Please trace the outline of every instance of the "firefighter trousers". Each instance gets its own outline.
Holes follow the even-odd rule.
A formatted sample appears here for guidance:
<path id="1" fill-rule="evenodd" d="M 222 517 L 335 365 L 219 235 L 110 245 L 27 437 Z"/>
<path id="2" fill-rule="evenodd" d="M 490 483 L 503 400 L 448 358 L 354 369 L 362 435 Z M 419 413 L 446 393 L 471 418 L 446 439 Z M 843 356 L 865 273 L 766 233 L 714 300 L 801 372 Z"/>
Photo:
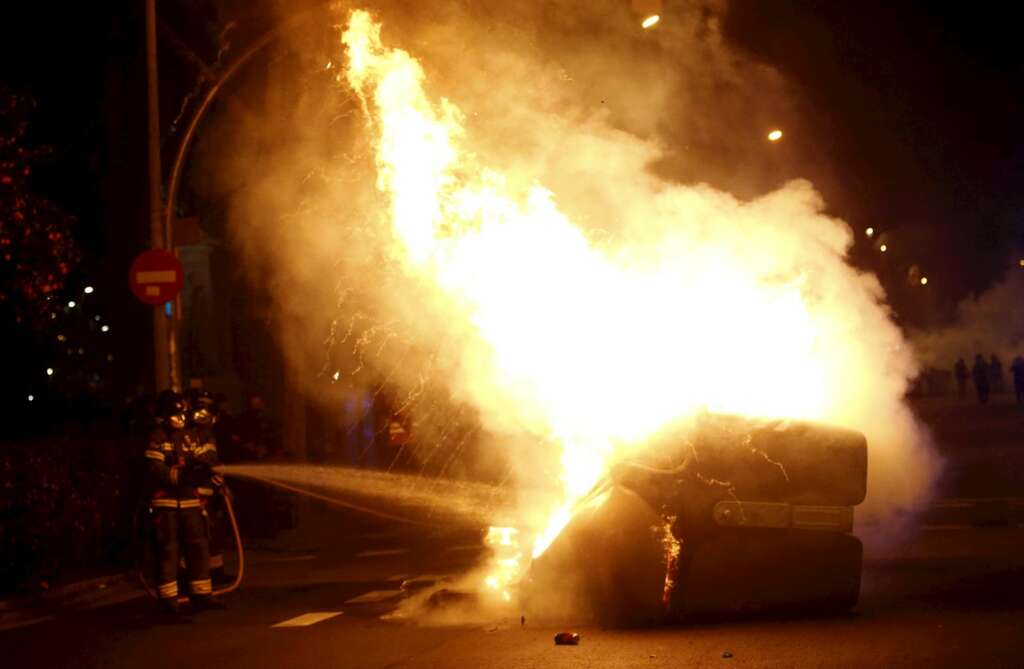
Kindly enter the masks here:
<path id="1" fill-rule="evenodd" d="M 159 595 L 162 599 L 177 598 L 179 555 L 183 549 L 188 572 L 190 595 L 194 597 L 208 597 L 213 593 L 210 575 L 208 531 L 205 513 L 202 508 L 157 509 L 153 512 L 158 546 L 157 582 Z"/>

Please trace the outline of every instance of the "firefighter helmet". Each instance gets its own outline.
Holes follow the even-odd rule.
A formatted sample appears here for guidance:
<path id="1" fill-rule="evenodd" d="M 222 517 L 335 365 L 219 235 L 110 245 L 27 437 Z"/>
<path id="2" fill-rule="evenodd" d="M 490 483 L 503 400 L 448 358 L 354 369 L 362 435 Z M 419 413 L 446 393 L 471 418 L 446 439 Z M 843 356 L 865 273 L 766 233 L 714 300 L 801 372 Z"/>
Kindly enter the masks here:
<path id="1" fill-rule="evenodd" d="M 217 401 L 209 391 L 201 390 L 191 390 L 188 397 L 191 411 L 190 415 L 191 419 L 194 424 L 207 426 L 212 425 L 216 422 L 218 415 Z"/>
<path id="2" fill-rule="evenodd" d="M 157 411 L 157 417 L 166 427 L 176 430 L 184 428 L 187 423 L 189 412 L 188 404 L 183 396 L 178 393 L 169 390 L 162 392 L 158 398 Z"/>

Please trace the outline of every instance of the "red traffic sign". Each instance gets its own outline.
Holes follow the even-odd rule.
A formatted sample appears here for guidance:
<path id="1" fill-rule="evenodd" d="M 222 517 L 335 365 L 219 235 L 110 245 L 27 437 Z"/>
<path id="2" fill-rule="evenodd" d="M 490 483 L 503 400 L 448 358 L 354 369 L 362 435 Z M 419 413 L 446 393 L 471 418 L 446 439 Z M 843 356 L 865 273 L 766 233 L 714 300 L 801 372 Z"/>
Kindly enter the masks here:
<path id="1" fill-rule="evenodd" d="M 131 265 L 129 281 L 132 292 L 141 301 L 148 304 L 157 305 L 170 301 L 179 293 L 183 285 L 184 279 L 181 263 L 173 253 L 159 248 L 143 252 L 136 256 Z"/>

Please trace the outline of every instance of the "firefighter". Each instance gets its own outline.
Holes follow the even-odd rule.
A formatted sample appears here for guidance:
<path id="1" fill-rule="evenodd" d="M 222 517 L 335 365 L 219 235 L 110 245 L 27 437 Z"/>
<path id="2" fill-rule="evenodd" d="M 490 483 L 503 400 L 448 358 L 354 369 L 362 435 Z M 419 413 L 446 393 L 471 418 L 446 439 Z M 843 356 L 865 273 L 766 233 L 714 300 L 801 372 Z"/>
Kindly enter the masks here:
<path id="1" fill-rule="evenodd" d="M 223 603 L 212 595 L 209 560 L 208 529 L 197 488 L 212 486 L 211 466 L 217 463 L 216 448 L 211 444 L 200 443 L 194 430 L 189 428 L 189 408 L 182 395 L 165 390 L 158 400 L 157 412 L 160 423 L 151 436 L 145 455 L 149 466 L 149 476 L 153 489 L 150 506 L 155 525 L 158 545 L 157 586 L 161 608 L 168 613 L 178 613 L 178 573 L 179 547 L 183 547 L 187 564 L 190 600 L 196 609 L 223 608 Z"/>
<path id="2" fill-rule="evenodd" d="M 212 474 L 210 486 L 201 486 L 197 488 L 206 515 L 208 530 L 211 579 L 218 584 L 229 582 L 233 577 L 225 572 L 223 549 L 225 543 L 223 534 L 224 526 L 222 494 L 223 478 L 218 474 Z M 219 417 L 219 408 L 216 400 L 210 392 L 203 390 L 190 390 L 188 396 L 188 403 L 190 407 L 190 424 L 199 442 L 201 448 L 212 448 L 215 452 L 217 447 L 214 427 Z"/>

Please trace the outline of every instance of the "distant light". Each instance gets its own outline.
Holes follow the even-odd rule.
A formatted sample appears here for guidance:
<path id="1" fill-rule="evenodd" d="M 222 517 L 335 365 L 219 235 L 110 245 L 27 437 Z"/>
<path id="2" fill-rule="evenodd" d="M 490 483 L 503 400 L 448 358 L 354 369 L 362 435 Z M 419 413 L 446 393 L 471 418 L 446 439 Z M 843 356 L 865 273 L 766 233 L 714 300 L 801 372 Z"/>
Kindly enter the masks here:
<path id="1" fill-rule="evenodd" d="M 652 27 L 657 24 L 660 20 L 660 16 L 656 14 L 653 14 L 644 19 L 641 25 L 643 29 L 648 29 Z"/>
<path id="2" fill-rule="evenodd" d="M 865 231 L 867 237 L 872 237 L 874 233 L 874 231 L 873 227 L 868 227 Z"/>
<path id="3" fill-rule="evenodd" d="M 58 334 L 57 339 L 58 342 L 64 342 L 67 340 L 66 339 L 65 335 L 61 334 Z"/>
<path id="4" fill-rule="evenodd" d="M 78 350 L 78 354 L 80 355 L 84 355 L 85 351 L 86 350 L 82 347 L 81 346 Z"/>
<path id="5" fill-rule="evenodd" d="M 91 294 L 94 292 L 94 288 L 91 286 L 86 286 L 83 292 L 86 294 Z"/>
<path id="6" fill-rule="evenodd" d="M 28 402 L 33 402 L 35 398 L 34 395 L 30 394 L 27 397 Z"/>
<path id="7" fill-rule="evenodd" d="M 1022 267 L 1024 267 L 1024 258 L 1023 258 L 1019 260 L 1019 265 Z"/>
<path id="8" fill-rule="evenodd" d="M 110 328 L 109 327 L 108 325 L 103 325 L 101 328 L 101 332 L 105 332 L 104 333 L 108 332 Z"/>
<path id="9" fill-rule="evenodd" d="M 340 370 L 334 373 L 332 377 L 335 382 L 339 380 L 340 378 Z"/>
<path id="10" fill-rule="evenodd" d="M 100 315 L 96 315 L 95 317 L 94 315 L 94 320 L 97 322 L 99 322 L 101 319 Z"/>
<path id="11" fill-rule="evenodd" d="M 75 308 L 76 306 L 76 302 L 72 300 L 67 303 L 67 307 L 70 308 Z"/>
<path id="12" fill-rule="evenodd" d="M 927 285 L 928 283 L 928 278 L 926 277 L 921 277 L 920 281 L 921 285 Z"/>
<path id="13" fill-rule="evenodd" d="M 46 374 L 47 376 L 51 376 L 55 373 L 54 372 L 53 368 L 48 367 L 46 370 Z"/>
<path id="14" fill-rule="evenodd" d="M 113 361 L 114 358 L 112 354 L 108 354 L 107 357 L 107 361 Z"/>
<path id="15" fill-rule="evenodd" d="M 879 248 L 879 250 L 883 253 L 885 253 L 887 250 L 887 246 L 886 244 L 882 244 Z"/>
<path id="16" fill-rule="evenodd" d="M 769 141 L 776 142 L 780 140 L 783 136 L 783 131 L 776 129 L 771 131 L 768 135 Z"/>

